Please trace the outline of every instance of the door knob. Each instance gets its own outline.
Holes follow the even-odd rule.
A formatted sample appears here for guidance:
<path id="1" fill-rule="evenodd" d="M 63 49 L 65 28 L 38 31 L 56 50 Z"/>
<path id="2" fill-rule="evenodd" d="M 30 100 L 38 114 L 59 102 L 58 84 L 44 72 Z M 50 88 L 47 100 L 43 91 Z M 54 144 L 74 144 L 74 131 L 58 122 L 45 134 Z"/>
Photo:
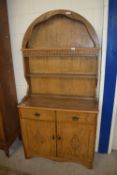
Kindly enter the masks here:
<path id="1" fill-rule="evenodd" d="M 56 138 L 59 140 L 61 140 L 61 137 L 59 136 Z"/>
<path id="2" fill-rule="evenodd" d="M 52 139 L 53 140 L 55 140 L 55 136 L 53 134 Z"/>

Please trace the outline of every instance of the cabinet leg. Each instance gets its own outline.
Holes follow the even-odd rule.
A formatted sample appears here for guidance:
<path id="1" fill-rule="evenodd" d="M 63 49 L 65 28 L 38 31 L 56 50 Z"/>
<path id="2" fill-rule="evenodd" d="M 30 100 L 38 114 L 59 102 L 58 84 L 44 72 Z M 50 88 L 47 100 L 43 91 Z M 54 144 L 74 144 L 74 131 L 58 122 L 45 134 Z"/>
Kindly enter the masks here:
<path id="1" fill-rule="evenodd" d="M 32 157 L 25 155 L 25 159 L 30 159 Z"/>
<path id="2" fill-rule="evenodd" d="M 92 162 L 88 164 L 88 168 L 91 169 L 93 169 L 93 163 Z"/>
<path id="3" fill-rule="evenodd" d="M 31 157 L 26 151 L 24 146 L 24 151 L 25 159 L 30 159 Z"/>

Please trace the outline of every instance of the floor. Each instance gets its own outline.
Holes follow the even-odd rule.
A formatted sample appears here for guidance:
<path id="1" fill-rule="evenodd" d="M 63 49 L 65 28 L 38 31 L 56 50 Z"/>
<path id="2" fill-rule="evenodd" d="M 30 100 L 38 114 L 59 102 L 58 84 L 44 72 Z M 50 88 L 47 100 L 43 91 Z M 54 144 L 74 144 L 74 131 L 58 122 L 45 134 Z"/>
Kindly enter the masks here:
<path id="1" fill-rule="evenodd" d="M 24 154 L 21 142 L 17 139 L 17 140 L 13 145 L 10 150 L 11 154 L 11 157 L 9 158 L 6 157 L 3 151 L 0 151 L 0 165 L 2 165 L 25 173 L 29 173 L 32 175 L 117 175 L 117 151 L 113 151 L 110 155 L 99 154 L 95 154 L 94 167 L 92 170 L 90 170 L 81 165 L 74 163 L 61 163 L 45 159 L 39 158 L 35 158 L 27 160 L 24 158 Z"/>

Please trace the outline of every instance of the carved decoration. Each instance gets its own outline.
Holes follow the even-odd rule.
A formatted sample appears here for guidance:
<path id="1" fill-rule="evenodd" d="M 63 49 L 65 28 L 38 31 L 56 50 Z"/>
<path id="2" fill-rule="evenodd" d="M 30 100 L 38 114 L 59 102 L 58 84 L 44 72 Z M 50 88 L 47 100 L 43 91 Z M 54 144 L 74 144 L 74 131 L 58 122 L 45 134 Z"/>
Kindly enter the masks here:
<path id="1" fill-rule="evenodd" d="M 77 134 L 73 135 L 73 136 L 70 142 L 71 144 L 72 149 L 75 155 L 76 154 L 79 152 L 80 144 L 79 139 Z"/>

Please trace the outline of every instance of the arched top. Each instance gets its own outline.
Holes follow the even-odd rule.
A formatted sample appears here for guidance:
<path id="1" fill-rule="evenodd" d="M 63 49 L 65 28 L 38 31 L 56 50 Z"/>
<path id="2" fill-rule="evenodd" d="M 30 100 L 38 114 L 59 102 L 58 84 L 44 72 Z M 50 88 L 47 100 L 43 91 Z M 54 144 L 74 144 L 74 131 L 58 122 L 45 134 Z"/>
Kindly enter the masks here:
<path id="1" fill-rule="evenodd" d="M 73 48 L 71 47 L 80 48 L 97 48 L 99 47 L 98 40 L 96 33 L 93 27 L 92 26 L 85 18 L 78 14 L 72 11 L 66 10 L 54 10 L 46 13 L 38 17 L 29 27 L 26 32 L 24 36 L 22 47 L 23 49 L 28 48 L 36 48 L 34 49 L 43 48 L 41 49 L 46 48 L 46 49 L 51 48 Z"/>

